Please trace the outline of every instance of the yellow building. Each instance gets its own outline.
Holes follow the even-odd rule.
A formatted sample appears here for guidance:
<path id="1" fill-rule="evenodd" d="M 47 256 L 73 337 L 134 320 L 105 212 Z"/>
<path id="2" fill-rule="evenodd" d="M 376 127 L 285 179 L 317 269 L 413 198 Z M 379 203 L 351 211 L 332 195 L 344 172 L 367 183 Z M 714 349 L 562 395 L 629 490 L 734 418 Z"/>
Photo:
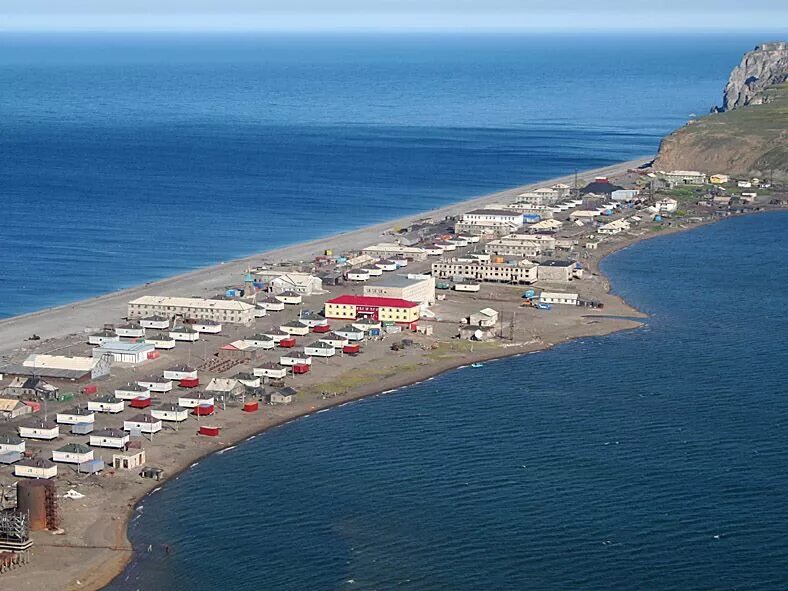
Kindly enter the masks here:
<path id="1" fill-rule="evenodd" d="M 325 302 L 325 317 L 333 319 L 347 319 L 351 320 L 366 317 L 385 322 L 410 323 L 418 321 L 420 317 L 420 307 L 419 303 L 397 298 L 375 297 L 344 295 Z"/>

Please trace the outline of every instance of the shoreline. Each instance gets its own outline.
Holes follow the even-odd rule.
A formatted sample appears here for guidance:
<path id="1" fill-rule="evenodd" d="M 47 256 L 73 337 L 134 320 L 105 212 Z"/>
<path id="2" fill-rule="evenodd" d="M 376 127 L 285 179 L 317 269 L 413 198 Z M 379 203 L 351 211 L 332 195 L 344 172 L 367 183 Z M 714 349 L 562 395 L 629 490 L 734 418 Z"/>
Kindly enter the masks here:
<path id="1" fill-rule="evenodd" d="M 124 317 L 127 301 L 143 295 L 160 293 L 166 288 L 168 295 L 199 296 L 216 293 L 218 288 L 237 282 L 248 266 L 259 264 L 265 259 L 292 260 L 308 260 L 330 248 L 336 251 L 349 250 L 382 241 L 382 233 L 396 226 L 403 226 L 424 219 L 456 215 L 471 208 L 514 197 L 519 193 L 545 185 L 573 181 L 573 173 L 454 202 L 442 207 L 417 213 L 307 241 L 264 250 L 254 254 L 202 267 L 156 280 L 45 309 L 0 319 L 0 355 L 6 355 L 19 346 L 24 346 L 25 340 L 32 334 L 39 335 L 43 340 L 84 332 L 87 326 L 97 330 L 102 324 L 117 321 L 117 306 L 122 306 Z M 650 161 L 653 157 L 646 156 L 578 173 L 580 178 L 594 176 L 612 176 Z M 69 315 L 65 323 L 61 316 L 64 312 Z"/>
<path id="2" fill-rule="evenodd" d="M 218 441 L 202 441 L 180 454 L 173 469 L 167 471 L 165 480 L 137 482 L 138 488 L 128 487 L 118 496 L 100 506 L 104 511 L 109 506 L 123 511 L 117 511 L 114 517 L 99 516 L 95 524 L 87 524 L 100 530 L 95 536 L 102 541 L 111 538 L 113 543 L 70 545 L 56 543 L 56 538 L 47 533 L 35 537 L 39 555 L 70 551 L 69 559 L 80 552 L 90 552 L 80 564 L 66 569 L 69 580 L 58 583 L 48 578 L 46 588 L 76 590 L 100 590 L 121 574 L 136 555 L 128 539 L 128 527 L 139 505 L 148 496 L 192 467 L 203 458 L 257 437 L 269 430 L 308 415 L 369 397 L 391 393 L 475 362 L 486 362 L 529 354 L 550 349 L 557 345 L 588 337 L 597 337 L 641 327 L 647 315 L 636 309 L 612 292 L 612 284 L 600 269 L 602 262 L 610 255 L 645 240 L 686 231 L 720 221 L 711 219 L 705 222 L 667 228 L 660 232 L 643 231 L 637 235 L 627 235 L 623 240 L 608 244 L 595 255 L 588 268 L 601 281 L 606 293 L 604 313 L 583 312 L 579 319 L 585 321 L 562 329 L 556 338 L 515 343 L 434 360 L 416 368 L 408 367 L 398 374 L 372 380 L 351 388 L 342 397 L 305 400 L 286 407 L 278 407 L 265 413 L 265 425 L 251 419 L 234 432 L 228 427 Z M 244 264 L 253 259 L 291 250 L 300 251 L 336 242 L 332 237 L 295 245 L 195 271 L 146 285 L 142 287 L 156 289 L 173 281 L 181 281 Z M 453 209 L 462 210 L 474 205 L 510 196 L 524 189 L 518 188 L 480 197 L 404 219 L 423 219 Z M 93 298 L 77 304 L 72 304 L 13 318 L 17 325 L 32 317 L 37 320 L 62 310 L 123 297 L 138 287 Z M 38 585 L 28 586 L 24 574 L 42 576 L 38 565 L 32 565 L 7 575 L 9 581 L 19 583 L 19 588 L 41 589 Z M 367 233 L 389 228 L 399 221 L 395 220 L 371 227 L 337 235 L 357 242 Z M 636 160 L 607 167 L 603 170 L 632 168 Z M 602 174 L 598 169 L 581 174 Z M 547 180 L 527 187 L 559 181 Z M 94 512 L 84 519 L 95 519 Z M 0 337 L 5 321 L 0 323 Z M 51 543 L 40 543 L 41 538 Z"/>

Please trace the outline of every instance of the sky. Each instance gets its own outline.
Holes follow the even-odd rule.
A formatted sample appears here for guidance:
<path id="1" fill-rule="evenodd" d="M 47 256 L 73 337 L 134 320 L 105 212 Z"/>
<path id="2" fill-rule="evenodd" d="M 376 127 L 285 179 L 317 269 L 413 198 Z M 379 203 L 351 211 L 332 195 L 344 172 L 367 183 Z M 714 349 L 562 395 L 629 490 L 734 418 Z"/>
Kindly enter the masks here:
<path id="1" fill-rule="evenodd" d="M 694 29 L 730 30 L 788 30 L 788 0 L 0 0 L 0 30 L 102 30 L 111 31 L 134 30 L 282 30 L 293 31 L 392 30 L 396 31 L 461 30 L 633 30 L 656 29 L 664 31 Z"/>

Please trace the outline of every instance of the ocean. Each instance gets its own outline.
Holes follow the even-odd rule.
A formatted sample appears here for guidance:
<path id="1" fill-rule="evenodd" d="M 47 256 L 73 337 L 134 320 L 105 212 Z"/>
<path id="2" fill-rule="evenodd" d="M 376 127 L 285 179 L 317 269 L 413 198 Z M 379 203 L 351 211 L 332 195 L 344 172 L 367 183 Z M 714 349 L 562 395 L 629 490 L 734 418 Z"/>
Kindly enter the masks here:
<path id="1" fill-rule="evenodd" d="M 786 359 L 788 344 L 779 335 L 788 320 L 788 242 L 788 211 L 727 220 L 689 232 L 641 242 L 606 259 L 603 267 L 616 292 L 651 316 L 642 329 L 567 343 L 548 351 L 452 371 L 424 383 L 297 420 L 203 461 L 145 499 L 129 527 L 137 558 L 106 591 L 132 591 L 137 589 L 270 591 L 313 590 L 600 590 L 621 589 L 774 591 L 788 588 L 788 512 Z"/>
<path id="2" fill-rule="evenodd" d="M 0 191 L 4 214 L 0 220 L 0 318 L 47 308 L 279 246 L 355 228 L 500 189 L 654 153 L 661 136 L 719 101 L 726 77 L 743 52 L 762 39 L 754 35 L 631 36 L 623 35 L 294 35 L 4 34 L 0 34 Z"/>

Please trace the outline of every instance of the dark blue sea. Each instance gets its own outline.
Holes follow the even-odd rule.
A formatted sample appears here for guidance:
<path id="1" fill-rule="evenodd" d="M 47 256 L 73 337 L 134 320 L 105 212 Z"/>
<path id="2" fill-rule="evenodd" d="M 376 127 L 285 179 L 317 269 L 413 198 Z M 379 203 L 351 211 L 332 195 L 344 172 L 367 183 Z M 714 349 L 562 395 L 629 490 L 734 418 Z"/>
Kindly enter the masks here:
<path id="1" fill-rule="evenodd" d="M 378 222 L 495 190 L 653 153 L 662 135 L 718 102 L 727 76 L 744 51 L 763 39 L 761 35 L 656 36 L 601 33 L 594 35 L 376 35 L 335 36 L 2 34 L 0 41 L 0 318 L 53 306 L 274 247 Z"/>
<path id="2" fill-rule="evenodd" d="M 313 415 L 272 430 L 221 455 L 210 456 L 143 501 L 129 529 L 138 557 L 108 591 L 159 590 L 186 591 L 399 590 L 584 590 L 700 590 L 775 591 L 788 589 L 788 472 L 785 465 L 788 446 L 788 341 L 783 338 L 788 320 L 788 241 L 788 211 L 728 220 L 687 233 L 642 242 L 607 259 L 604 265 L 616 292 L 651 315 L 645 328 L 566 344 L 549 351 L 453 371 L 422 384 Z"/>

